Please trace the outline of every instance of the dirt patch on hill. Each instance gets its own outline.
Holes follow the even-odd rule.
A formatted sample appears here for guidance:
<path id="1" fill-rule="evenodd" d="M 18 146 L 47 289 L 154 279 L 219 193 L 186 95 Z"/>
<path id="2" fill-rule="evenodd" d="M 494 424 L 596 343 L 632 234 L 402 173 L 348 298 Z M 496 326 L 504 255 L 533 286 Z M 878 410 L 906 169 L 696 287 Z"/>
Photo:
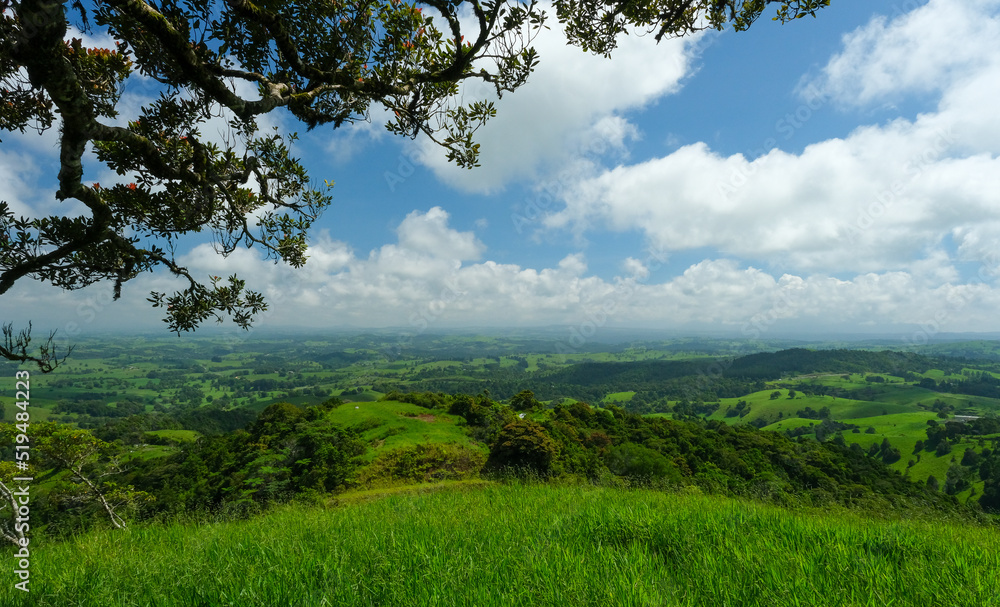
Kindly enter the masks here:
<path id="1" fill-rule="evenodd" d="M 436 422 L 436 416 L 431 414 L 400 413 L 402 416 L 410 418 L 417 419 L 430 423 Z"/>

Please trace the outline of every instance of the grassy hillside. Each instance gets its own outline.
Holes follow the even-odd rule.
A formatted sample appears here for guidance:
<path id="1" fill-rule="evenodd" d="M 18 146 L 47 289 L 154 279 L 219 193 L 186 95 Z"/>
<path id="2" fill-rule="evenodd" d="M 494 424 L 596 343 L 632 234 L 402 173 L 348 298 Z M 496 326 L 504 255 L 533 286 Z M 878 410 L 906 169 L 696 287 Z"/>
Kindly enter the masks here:
<path id="1" fill-rule="evenodd" d="M 348 403 L 332 410 L 329 414 L 330 421 L 345 427 L 358 429 L 361 437 L 370 447 L 364 458 L 370 460 L 382 452 L 422 444 L 457 444 L 485 449 L 471 440 L 459 423 L 464 424 L 463 418 L 438 411 L 432 412 L 425 408 L 409 403 L 393 401 Z"/>
<path id="2" fill-rule="evenodd" d="M 495 485 L 473 490 L 453 489 L 394 496 L 332 509 L 292 505 L 253 520 L 209 525 L 171 524 L 87 534 L 69 542 L 40 546 L 33 552 L 31 596 L 0 584 L 0 604 L 11 606 L 228 606 L 413 605 L 607 605 L 779 607 L 797 605 L 849 606 L 863 605 L 988 607 L 1000 605 L 1000 533 L 995 529 L 942 522 L 867 519 L 855 513 L 805 511 L 795 512 L 748 502 L 691 494 L 532 485 Z"/>

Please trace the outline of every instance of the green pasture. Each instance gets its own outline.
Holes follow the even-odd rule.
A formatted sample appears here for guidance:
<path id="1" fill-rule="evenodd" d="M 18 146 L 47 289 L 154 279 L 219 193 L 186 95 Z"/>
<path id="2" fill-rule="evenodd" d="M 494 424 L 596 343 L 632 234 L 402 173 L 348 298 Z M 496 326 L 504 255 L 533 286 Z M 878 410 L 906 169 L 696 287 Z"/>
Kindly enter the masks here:
<path id="1" fill-rule="evenodd" d="M 128 458 L 144 460 L 162 458 L 177 452 L 178 448 L 173 446 L 153 445 L 147 445 L 131 450 L 129 453 Z"/>
<path id="2" fill-rule="evenodd" d="M 803 606 L 996 607 L 1000 602 L 1000 534 L 995 527 L 962 526 L 945 521 L 881 520 L 843 512 L 795 512 L 748 502 L 691 494 L 530 485 L 493 485 L 479 488 L 401 493 L 336 508 L 291 506 L 245 521 L 203 525 L 175 523 L 133 527 L 125 531 L 95 532 L 32 550 L 30 595 L 14 590 L 12 581 L 0 585 L 0 604 L 12 607 L 63 607 L 72 605 L 250 607 L 343 605 L 448 606 L 568 605 L 693 607 L 712 606 L 767 607 Z"/>
<path id="3" fill-rule="evenodd" d="M 959 374 L 948 374 L 944 371 L 939 369 L 930 369 L 922 375 L 934 379 L 937 381 L 941 381 L 942 379 L 959 380 L 959 381 L 965 378 Z"/>
<path id="4" fill-rule="evenodd" d="M 846 418 L 839 420 L 848 423 L 854 423 L 863 429 L 873 426 L 878 434 L 893 437 L 912 436 L 919 435 L 919 438 L 926 438 L 927 421 L 932 420 L 943 422 L 934 412 L 912 411 L 903 413 L 885 415 L 877 417 L 851 418 Z"/>
<path id="5" fill-rule="evenodd" d="M 283 402 L 287 402 L 303 408 L 319 404 L 323 399 L 312 396 L 295 395 L 291 396 L 284 396 L 280 394 L 275 394 L 272 392 L 263 396 L 263 401 L 255 407 L 262 410 L 272 404 Z"/>
<path id="6" fill-rule="evenodd" d="M 967 440 L 954 443 L 950 454 L 937 456 L 933 451 L 922 450 L 919 454 L 913 453 L 917 442 L 926 440 L 927 420 L 932 419 L 942 422 L 933 413 L 916 412 L 892 415 L 875 418 L 847 419 L 841 421 L 857 424 L 862 432 L 858 434 L 847 431 L 842 433 L 848 444 L 856 443 L 866 450 L 873 444 L 880 444 L 887 438 L 892 446 L 900 450 L 902 458 L 889 466 L 900 472 L 905 472 L 913 481 L 924 482 L 933 474 L 943 487 L 949 466 L 960 462 L 967 447 L 980 451 L 976 440 Z M 981 492 L 983 484 L 976 476 L 973 485 L 977 495 Z M 962 502 L 969 498 L 970 492 L 966 491 L 958 496 Z M 864 433 L 869 426 L 877 431 L 873 434 Z M 916 460 L 915 465 L 908 468 L 908 460 Z"/>
<path id="7" fill-rule="evenodd" d="M 459 421 L 464 422 L 462 418 L 431 410 L 412 404 L 393 401 L 346 403 L 332 411 L 328 416 L 332 421 L 345 427 L 359 429 L 362 437 L 372 447 L 364 457 L 370 461 L 382 451 L 428 443 L 454 443 L 470 446 L 477 446 L 466 434 L 463 427 L 458 425 Z"/>
<path id="8" fill-rule="evenodd" d="M 608 394 L 604 397 L 603 402 L 608 403 L 617 403 L 628 402 L 635 396 L 636 392 L 634 391 L 625 391 Z"/>
<path id="9" fill-rule="evenodd" d="M 785 418 L 762 428 L 763 430 L 781 432 L 807 426 L 820 424 L 819 420 L 803 418 L 792 417 L 790 418 Z"/>
<path id="10" fill-rule="evenodd" d="M 794 399 L 788 398 L 789 389 L 768 389 L 737 398 L 721 398 L 719 408 L 709 419 L 721 419 L 734 422 L 749 422 L 759 418 L 763 418 L 773 422 L 782 419 L 796 417 L 796 413 L 809 407 L 818 412 L 825 407 L 829 407 L 833 419 L 841 419 L 851 417 L 871 417 L 911 411 L 915 408 L 910 405 L 839 398 L 827 395 L 807 395 L 797 390 Z M 739 400 L 745 400 L 750 408 L 750 413 L 742 418 L 736 417 L 725 418 L 726 411 L 735 408 Z M 778 399 L 771 399 L 771 394 L 776 391 L 782 394 Z"/>
<path id="11" fill-rule="evenodd" d="M 50 411 L 46 408 L 39 406 L 35 398 L 31 398 L 29 402 L 32 403 L 27 407 L 29 415 L 29 422 L 36 422 L 47 421 L 51 416 Z M 14 400 L 5 398 L 2 403 L 3 421 L 7 423 L 16 423 L 16 413 L 21 411 Z"/>
<path id="12" fill-rule="evenodd" d="M 147 436 L 160 438 L 169 440 L 176 443 L 193 442 L 202 436 L 199 432 L 188 430 L 154 430 L 143 433 Z"/>

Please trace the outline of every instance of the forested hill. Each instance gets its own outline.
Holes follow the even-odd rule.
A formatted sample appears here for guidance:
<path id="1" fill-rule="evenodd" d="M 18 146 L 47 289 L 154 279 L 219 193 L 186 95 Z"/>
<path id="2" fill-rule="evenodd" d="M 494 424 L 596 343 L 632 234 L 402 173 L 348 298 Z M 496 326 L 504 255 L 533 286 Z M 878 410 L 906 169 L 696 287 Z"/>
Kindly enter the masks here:
<path id="1" fill-rule="evenodd" d="M 940 365 L 940 361 L 916 354 L 887 351 L 878 352 L 855 350 L 810 350 L 798 348 L 769 353 L 760 353 L 727 360 L 614 362 L 587 362 L 543 374 L 533 383 L 539 387 L 541 397 L 546 398 L 564 392 L 572 387 L 580 394 L 594 395 L 629 390 L 633 391 L 654 390 L 679 396 L 734 397 L 762 389 L 765 381 L 779 379 L 787 374 L 828 373 L 921 373 Z"/>
<path id="2" fill-rule="evenodd" d="M 730 376 L 760 379 L 777 379 L 788 373 L 801 374 L 821 372 L 840 373 L 888 373 L 899 374 L 904 372 L 923 373 L 941 363 L 921 355 L 891 351 L 874 352 L 859 350 L 820 350 L 790 349 L 772 353 L 759 353 L 735 359 L 723 374 Z"/>

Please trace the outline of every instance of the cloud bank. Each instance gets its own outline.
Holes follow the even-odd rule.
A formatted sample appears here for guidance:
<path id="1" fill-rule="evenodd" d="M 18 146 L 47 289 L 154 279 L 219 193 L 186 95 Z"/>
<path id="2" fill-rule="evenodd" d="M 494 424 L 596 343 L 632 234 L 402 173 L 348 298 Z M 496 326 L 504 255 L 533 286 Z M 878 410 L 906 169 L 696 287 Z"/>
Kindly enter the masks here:
<path id="1" fill-rule="evenodd" d="M 1000 331 L 1000 119 L 993 105 L 1000 96 L 1000 1 L 933 0 L 906 14 L 877 18 L 843 37 L 841 50 L 799 85 L 802 105 L 792 121 L 776 115 L 774 135 L 758 156 L 722 155 L 701 141 L 665 155 L 629 162 L 630 144 L 643 135 L 630 114 L 678 91 L 693 69 L 691 41 L 658 46 L 629 37 L 612 63 L 563 47 L 557 35 L 538 39 L 543 61 L 528 87 L 501 102 L 499 117 L 482 131 L 483 170 L 461 172 L 428 153 L 420 157 L 440 179 L 462 192 L 495 192 L 514 182 L 564 175 L 557 197 L 530 229 L 578 235 L 581 243 L 608 232 L 636 234 L 650 252 L 589 250 L 583 243 L 549 264 L 499 263 L 492 258 L 485 219 L 472 232 L 453 229 L 446 199 L 416 208 L 396 225 L 394 241 L 361 253 L 325 232 L 316 233 L 305 269 L 297 271 L 261 259 L 255 251 L 241 250 L 222 260 L 208 243 L 197 245 L 181 258 L 197 275 L 239 273 L 265 292 L 272 306 L 257 326 L 396 327 L 412 333 L 435 328 L 559 324 L 583 334 L 608 326 L 671 328 L 724 328 L 750 338 L 781 330 L 899 331 L 926 337 L 940 331 Z M 137 279 L 121 302 L 87 307 L 87 301 L 105 301 L 110 288 L 68 294 L 22 284 L 4 299 L 24 314 L 44 308 L 86 327 L 111 327 L 125 319 L 154 317 L 142 294 L 171 286 L 170 278 L 157 274 Z M 925 112 L 876 124 L 864 123 L 842 137 L 815 142 L 795 154 L 781 148 L 802 122 L 822 111 L 858 113 L 916 98 L 924 99 Z M 0 174 L 4 197 L 31 202 L 32 171 Z M 587 263 L 597 255 L 610 256 L 618 275 L 596 275 Z M 0 172 L 20 159 L 2 152 Z M 702 258 L 678 264 L 691 253 Z"/>

